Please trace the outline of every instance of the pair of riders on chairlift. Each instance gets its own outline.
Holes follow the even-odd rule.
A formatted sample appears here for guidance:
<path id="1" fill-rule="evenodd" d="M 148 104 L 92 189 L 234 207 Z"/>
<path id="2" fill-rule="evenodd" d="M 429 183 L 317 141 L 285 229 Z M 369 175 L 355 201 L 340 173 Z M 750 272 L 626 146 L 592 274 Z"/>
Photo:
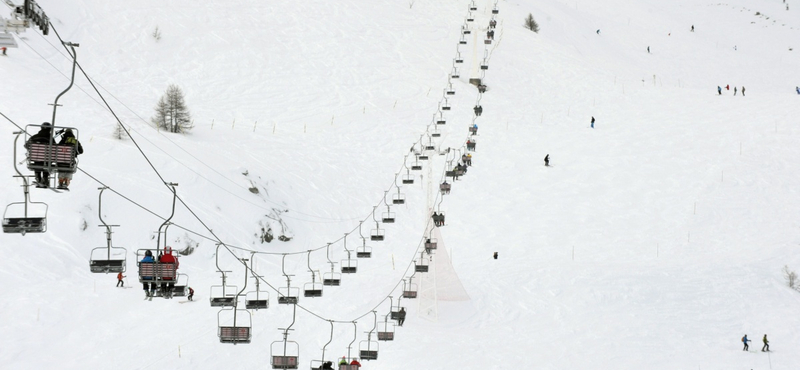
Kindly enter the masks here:
<path id="1" fill-rule="evenodd" d="M 75 155 L 83 154 L 83 148 L 81 144 L 76 138 L 72 129 L 67 128 L 54 134 L 52 131 L 53 126 L 48 122 L 44 122 L 41 126 L 40 131 L 35 134 L 26 142 L 25 147 L 30 149 L 32 143 L 43 144 L 50 144 L 55 143 L 55 136 L 62 135 L 60 140 L 56 145 L 75 147 Z M 41 170 L 34 170 L 36 179 L 36 188 L 48 188 L 50 181 L 50 174 L 48 170 L 43 169 Z M 58 176 L 58 189 L 68 190 L 72 177 L 74 171 L 59 171 Z M 37 165 L 46 165 L 42 162 L 38 162 Z"/>

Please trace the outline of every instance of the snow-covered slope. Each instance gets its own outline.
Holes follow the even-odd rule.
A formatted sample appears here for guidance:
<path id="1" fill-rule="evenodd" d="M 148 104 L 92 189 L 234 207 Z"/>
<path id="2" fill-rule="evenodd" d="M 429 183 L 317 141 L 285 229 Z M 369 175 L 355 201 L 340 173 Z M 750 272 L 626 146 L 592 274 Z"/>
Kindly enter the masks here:
<path id="1" fill-rule="evenodd" d="M 797 253 L 800 168 L 797 145 L 800 14 L 776 0 L 712 2 L 607 0 L 587 2 L 498 2 L 496 41 L 487 47 L 482 41 L 495 2 L 478 0 L 473 32 L 459 49 L 464 60 L 440 137 L 431 139 L 439 151 L 463 146 L 479 94 L 468 78 L 481 76 L 480 64 L 489 52 L 477 149 L 473 166 L 443 199 L 436 190 L 450 155 L 434 153 L 412 185 L 398 185 L 408 201 L 392 208 L 398 222 L 379 225 L 387 241 L 371 243 L 374 258 L 358 260 L 358 274 L 344 276 L 341 287 L 327 287 L 322 298 L 301 298 L 289 339 L 299 343 L 301 369 L 320 357 L 331 332 L 328 320 L 337 320 L 325 359 L 344 356 L 357 331 L 352 356 L 374 324 L 372 309 L 381 321 L 412 272 L 433 206 L 448 213 L 430 274 L 413 276 L 421 299 L 401 301 L 410 313 L 394 342 L 381 342 L 378 361 L 361 361 L 365 369 L 435 368 L 638 368 L 796 368 L 800 294 L 784 286 L 781 268 L 800 269 Z M 179 204 L 167 241 L 176 248 L 198 245 L 194 253 L 180 260 L 198 302 L 183 304 L 184 299 L 146 301 L 136 280 L 135 250 L 155 247 L 154 231 L 170 213 L 171 194 L 131 141 L 113 139 L 116 121 L 82 75 L 60 102 L 56 124 L 78 127 L 85 151 L 69 194 L 33 189 L 31 199 L 49 204 L 47 234 L 2 235 L 0 353 L 1 368 L 269 368 L 270 346 L 293 321 L 292 306 L 279 305 L 273 291 L 269 310 L 252 311 L 253 341 L 246 345 L 221 345 L 216 337 L 218 309 L 209 307 L 210 286 L 221 284 L 216 265 L 231 271 L 229 283 L 242 287 L 245 269 L 234 258 L 252 258 L 246 250 L 216 254 L 214 235 L 231 246 L 258 251 L 254 267 L 272 286 L 285 286 L 282 264 L 294 288 L 312 281 L 309 269 L 329 271 L 328 257 L 337 264 L 346 258 L 342 238 L 353 251 L 371 230 L 395 192 L 410 146 L 428 143 L 428 131 L 447 87 L 469 1 L 310 1 L 269 3 L 253 1 L 144 1 L 129 2 L 41 0 L 61 38 L 80 44 L 77 58 L 157 170 L 205 225 Z M 51 120 L 53 98 L 67 86 L 71 63 L 55 37 L 29 30 L 0 62 L 0 112 L 22 126 Z M 103 196 L 103 219 L 115 225 L 114 244 L 128 249 L 128 289 L 115 288 L 115 276 L 88 272 L 89 251 L 106 243 L 98 215 L 98 181 L 139 204 L 142 208 L 107 190 Z M 156 102 L 170 83 L 183 88 L 196 127 L 186 136 L 157 132 L 148 122 Z M 3 204 L 22 200 L 21 181 L 12 177 L 13 125 L 3 119 L 1 156 Z M 260 242 L 266 226 L 291 241 Z M 521 27 L 530 12 L 542 28 L 538 34 Z M 764 333 L 772 340 L 772 355 L 756 351 Z M 746 332 L 754 342 L 750 353 L 742 353 L 739 340 Z M 549 153 L 552 167 L 541 166 Z"/>

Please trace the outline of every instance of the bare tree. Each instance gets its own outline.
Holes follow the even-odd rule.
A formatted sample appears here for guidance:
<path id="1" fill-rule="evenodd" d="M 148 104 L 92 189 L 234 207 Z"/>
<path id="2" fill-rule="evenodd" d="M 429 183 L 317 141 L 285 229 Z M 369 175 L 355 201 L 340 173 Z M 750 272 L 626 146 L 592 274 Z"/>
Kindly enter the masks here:
<path id="1" fill-rule="evenodd" d="M 796 272 L 792 271 L 788 268 L 788 265 L 785 265 L 783 269 L 784 276 L 786 280 L 787 286 L 788 286 L 793 289 L 797 289 L 797 280 L 798 276 L 797 276 Z"/>
<path id="2" fill-rule="evenodd" d="M 193 128 L 191 117 L 184 100 L 184 96 L 182 91 L 178 86 L 173 84 L 168 87 L 165 95 L 161 97 L 155 109 L 157 114 L 152 118 L 152 122 L 158 127 L 173 133 L 184 133 Z"/>
<path id="3" fill-rule="evenodd" d="M 127 134 L 120 123 L 117 123 L 115 126 L 114 135 L 112 136 L 118 140 L 123 140 L 123 139 L 127 138 Z"/>
<path id="4" fill-rule="evenodd" d="M 529 13 L 529 15 L 525 18 L 524 27 L 532 31 L 537 33 L 539 32 L 539 28 L 538 24 L 534 19 L 531 13 Z"/>

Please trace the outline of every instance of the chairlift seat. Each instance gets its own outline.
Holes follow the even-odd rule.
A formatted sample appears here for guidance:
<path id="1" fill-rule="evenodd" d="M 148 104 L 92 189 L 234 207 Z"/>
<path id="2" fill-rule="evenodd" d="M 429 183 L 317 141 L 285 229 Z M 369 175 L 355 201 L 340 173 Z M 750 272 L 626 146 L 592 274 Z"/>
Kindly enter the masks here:
<path id="1" fill-rule="evenodd" d="M 323 293 L 322 289 L 305 289 L 304 292 L 304 296 L 307 297 L 322 297 L 322 293 Z"/>
<path id="2" fill-rule="evenodd" d="M 475 150 L 475 147 L 476 143 L 472 142 L 473 143 L 469 143 L 466 145 L 468 150 L 473 151 Z"/>
<path id="3" fill-rule="evenodd" d="M 298 356 L 272 356 L 272 369 L 298 369 Z"/>
<path id="4" fill-rule="evenodd" d="M 455 177 L 455 171 L 451 170 L 448 170 L 445 172 L 445 176 L 448 177 Z"/>
<path id="5" fill-rule="evenodd" d="M 412 165 L 411 168 L 411 170 L 422 170 L 422 166 L 420 165 Z"/>
<path id="6" fill-rule="evenodd" d="M 186 286 L 177 286 L 177 285 L 172 288 L 172 295 L 178 297 L 182 297 L 187 295 L 186 292 L 187 291 Z"/>
<path id="7" fill-rule="evenodd" d="M 471 126 L 469 128 L 469 132 L 473 134 L 476 134 L 478 129 L 477 127 Z"/>
<path id="8" fill-rule="evenodd" d="M 484 64 L 483 63 L 480 67 L 481 70 L 488 70 L 488 65 Z"/>
<path id="9" fill-rule="evenodd" d="M 492 40 L 491 39 L 488 39 L 484 40 L 484 43 L 487 44 L 491 44 L 492 42 Z"/>
<path id="10" fill-rule="evenodd" d="M 417 297 L 417 291 L 403 291 L 403 298 L 412 299 L 416 299 Z"/>
<path id="11" fill-rule="evenodd" d="M 339 365 L 339 370 L 360 370 L 358 365 L 342 364 Z"/>
<path id="12" fill-rule="evenodd" d="M 467 22 L 472 22 L 475 20 L 472 18 L 467 18 L 467 20 L 466 18 Z"/>
<path id="13" fill-rule="evenodd" d="M 177 267 L 177 263 L 166 263 L 144 262 L 139 262 L 139 278 L 140 282 L 150 282 L 166 280 L 176 280 L 177 272 L 176 274 Z"/>
<path id="14" fill-rule="evenodd" d="M 278 303 L 281 304 L 297 304 L 298 300 L 298 297 L 294 296 L 279 296 L 278 299 Z"/>
<path id="15" fill-rule="evenodd" d="M 328 286 L 340 286 L 341 279 L 332 277 L 330 278 L 324 278 L 323 281 L 323 285 Z"/>
<path id="16" fill-rule="evenodd" d="M 211 297 L 210 300 L 210 305 L 213 307 L 226 307 L 233 306 L 235 297 Z"/>
<path id="17" fill-rule="evenodd" d="M 29 170 L 50 170 L 55 169 L 61 172 L 70 173 L 74 173 L 77 167 L 75 146 L 54 144 L 52 145 L 41 143 L 30 143 L 28 151 L 28 161 L 27 166 Z"/>
<path id="18" fill-rule="evenodd" d="M 414 184 L 414 180 L 413 176 L 412 176 L 408 175 L 410 176 L 405 176 L 402 180 L 402 184 Z"/>
<path id="19" fill-rule="evenodd" d="M 378 351 L 376 350 L 363 350 L 363 349 L 359 351 L 361 359 L 364 360 L 377 360 L 378 356 Z"/>
<path id="20" fill-rule="evenodd" d="M 460 39 L 459 44 L 467 44 L 467 41 L 465 40 L 461 40 Z"/>
<path id="21" fill-rule="evenodd" d="M 382 222 L 385 223 L 395 223 L 395 218 L 394 214 L 384 214 L 382 217 Z"/>
<path id="22" fill-rule="evenodd" d="M 377 336 L 379 341 L 393 341 L 395 333 L 387 331 L 385 332 L 377 331 Z"/>
<path id="23" fill-rule="evenodd" d="M 370 240 L 375 241 L 384 241 L 385 234 L 384 233 L 382 230 L 373 230 L 370 236 Z"/>
<path id="24" fill-rule="evenodd" d="M 46 231 L 46 218 L 42 217 L 38 217 L 36 218 L 4 218 L 2 226 L 4 233 L 18 233 L 22 234 L 31 233 L 42 233 Z"/>
<path id="25" fill-rule="evenodd" d="M 440 191 L 443 191 L 447 192 L 451 190 L 451 184 L 449 183 L 444 183 L 440 184 Z"/>
<path id="26" fill-rule="evenodd" d="M 437 249 L 437 245 L 438 245 L 437 241 L 433 240 L 430 241 L 425 243 L 425 248 L 430 250 L 434 250 Z"/>
<path id="27" fill-rule="evenodd" d="M 344 266 L 341 268 L 341 272 L 344 273 L 349 273 L 347 274 L 356 273 L 357 271 L 357 267 L 355 266 Z"/>
<path id="28" fill-rule="evenodd" d="M 455 91 L 453 90 L 449 90 L 445 92 L 447 93 L 445 94 L 450 95 L 455 95 Z"/>
<path id="29" fill-rule="evenodd" d="M 460 75 L 457 73 L 453 73 L 451 76 L 452 79 L 456 79 L 460 78 Z"/>
<path id="30" fill-rule="evenodd" d="M 125 259 L 113 259 L 111 260 L 90 260 L 90 271 L 93 273 L 124 272 L 125 268 Z"/>
<path id="31" fill-rule="evenodd" d="M 417 272 L 421 272 L 425 273 L 429 271 L 429 266 L 427 265 L 415 265 L 415 271 Z"/>
<path id="32" fill-rule="evenodd" d="M 476 11 L 477 9 L 477 7 L 472 7 L 471 5 L 470 10 L 472 11 Z"/>
<path id="33" fill-rule="evenodd" d="M 251 339 L 251 327 L 246 327 L 224 326 L 223 327 L 219 327 L 219 331 L 218 335 L 221 343 L 250 343 Z"/>
<path id="34" fill-rule="evenodd" d="M 251 300 L 247 300 L 245 301 L 245 305 L 246 309 L 267 309 L 269 305 L 269 301 L 266 299 L 253 299 Z"/>
<path id="35" fill-rule="evenodd" d="M 492 12 L 492 14 L 498 14 L 499 12 L 499 10 L 497 9 L 493 9 Z"/>
<path id="36" fill-rule="evenodd" d="M 357 258 L 371 258 L 371 251 L 358 251 L 356 254 Z"/>
<path id="37" fill-rule="evenodd" d="M 461 64 L 459 63 L 463 63 L 463 59 L 456 59 L 455 62 Z"/>
<path id="38" fill-rule="evenodd" d="M 466 34 L 471 34 L 471 31 L 469 30 L 463 30 L 463 34 L 468 35 Z"/>
<path id="39" fill-rule="evenodd" d="M 430 135 L 433 137 L 441 137 L 441 133 L 439 132 L 434 132 Z"/>
<path id="40" fill-rule="evenodd" d="M 449 106 L 442 106 L 441 109 L 444 110 L 451 110 L 451 107 Z"/>
<path id="41" fill-rule="evenodd" d="M 437 120 L 436 123 L 438 125 L 445 125 L 446 123 L 446 121 L 444 120 Z"/>

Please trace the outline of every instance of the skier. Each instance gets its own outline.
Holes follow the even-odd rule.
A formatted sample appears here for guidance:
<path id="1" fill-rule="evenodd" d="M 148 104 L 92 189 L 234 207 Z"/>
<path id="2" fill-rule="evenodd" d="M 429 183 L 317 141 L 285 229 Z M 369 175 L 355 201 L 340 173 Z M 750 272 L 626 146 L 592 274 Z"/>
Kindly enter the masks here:
<path id="1" fill-rule="evenodd" d="M 796 86 L 796 91 L 799 96 L 800 94 L 800 87 Z"/>
<path id="2" fill-rule="evenodd" d="M 721 95 L 721 88 L 722 87 L 718 86 L 718 94 Z"/>
<path id="3" fill-rule="evenodd" d="M 344 366 L 348 365 L 348 363 L 344 355 L 339 362 L 339 366 L 346 365 Z"/>
<path id="4" fill-rule="evenodd" d="M 692 25 L 691 28 L 691 32 L 694 32 L 694 25 Z"/>
<path id="5" fill-rule="evenodd" d="M 476 135 L 478 130 L 478 126 L 475 122 L 472 127 L 471 134 L 472 135 Z"/>
<path id="6" fill-rule="evenodd" d="M 124 289 L 124 283 L 123 278 L 127 277 L 125 276 L 123 276 L 122 272 L 119 272 L 117 276 L 118 282 L 116 286 L 118 287 L 122 286 Z"/>
<path id="7" fill-rule="evenodd" d="M 476 116 L 481 116 L 482 112 L 482 106 L 478 105 L 477 104 L 474 108 L 474 112 Z"/>
<path id="8" fill-rule="evenodd" d="M 726 85 L 726 90 L 730 90 L 729 85 Z"/>
<path id="9" fill-rule="evenodd" d="M 595 119 L 592 115 L 591 120 L 591 128 L 594 128 Z"/>
<path id="10" fill-rule="evenodd" d="M 737 91 L 737 87 L 734 87 L 734 97 L 736 95 Z"/>
<path id="11" fill-rule="evenodd" d="M 434 223 L 435 226 L 440 226 L 438 219 L 438 214 L 434 211 L 432 215 L 432 219 Z"/>
<path id="12" fill-rule="evenodd" d="M 324 362 L 321 368 L 323 370 L 333 370 L 333 365 L 331 361 L 327 361 L 325 362 Z"/>
<path id="13" fill-rule="evenodd" d="M 402 306 L 400 310 L 398 313 L 398 325 L 401 326 L 402 326 L 405 320 L 406 314 L 405 308 L 403 307 Z"/>
<path id="14" fill-rule="evenodd" d="M 648 45 L 647 50 L 647 52 L 650 53 L 650 48 Z"/>
<path id="15" fill-rule="evenodd" d="M 26 143 L 26 148 L 30 149 L 30 144 L 34 143 L 43 144 L 51 144 L 52 140 L 52 125 L 48 122 L 44 122 L 41 126 L 40 131 L 33 135 Z M 34 170 L 35 174 L 37 188 L 49 188 L 49 179 L 50 173 L 46 170 Z M 45 166 L 46 162 L 33 162 L 33 165 L 41 166 Z"/>
<path id="16" fill-rule="evenodd" d="M 545 166 L 549 166 L 549 154 L 547 154 L 545 158 L 544 156 L 544 160 Z"/>
<path id="17" fill-rule="evenodd" d="M 751 341 L 748 339 L 746 333 L 741 340 L 744 344 L 743 352 L 744 351 L 748 351 L 749 349 L 748 341 L 749 342 Z"/>
<path id="18" fill-rule="evenodd" d="M 188 297 L 187 297 L 189 301 L 191 301 L 193 300 L 194 290 L 190 287 L 188 287 L 188 291 L 189 291 Z"/>
<path id="19" fill-rule="evenodd" d="M 763 338 L 763 342 L 764 344 L 761 351 L 763 352 L 766 351 L 768 352 L 769 350 L 769 342 L 767 338 L 767 337 L 766 333 Z"/>
<path id="20" fill-rule="evenodd" d="M 350 363 L 351 366 L 356 366 L 356 368 L 360 367 L 361 365 L 357 360 L 357 358 L 354 358 Z"/>
<path id="21" fill-rule="evenodd" d="M 468 153 L 467 156 L 466 162 L 465 162 L 467 166 L 471 166 L 472 164 L 471 159 L 472 161 L 472 157 L 471 154 Z"/>
<path id="22" fill-rule="evenodd" d="M 498 258 L 498 252 L 494 252 L 493 257 L 496 261 Z"/>
<path id="23" fill-rule="evenodd" d="M 599 36 L 600 33 L 600 31 L 598 28 L 596 32 Z"/>
<path id="24" fill-rule="evenodd" d="M 742 95 L 745 96 L 745 87 L 743 86 L 741 90 L 742 91 Z"/>
<path id="25" fill-rule="evenodd" d="M 7 55 L 7 48 L 5 47 L 1 47 L 3 48 L 0 48 L 1 51 L 2 49 L 2 55 L 5 56 Z"/>
<path id="26" fill-rule="evenodd" d="M 82 154 L 83 154 L 83 149 L 81 144 L 74 135 L 72 129 L 66 129 L 58 145 L 70 146 L 75 147 L 76 152 L 76 156 Z M 58 189 L 67 190 L 72 178 L 73 173 L 69 172 L 59 171 L 58 176 Z"/>

